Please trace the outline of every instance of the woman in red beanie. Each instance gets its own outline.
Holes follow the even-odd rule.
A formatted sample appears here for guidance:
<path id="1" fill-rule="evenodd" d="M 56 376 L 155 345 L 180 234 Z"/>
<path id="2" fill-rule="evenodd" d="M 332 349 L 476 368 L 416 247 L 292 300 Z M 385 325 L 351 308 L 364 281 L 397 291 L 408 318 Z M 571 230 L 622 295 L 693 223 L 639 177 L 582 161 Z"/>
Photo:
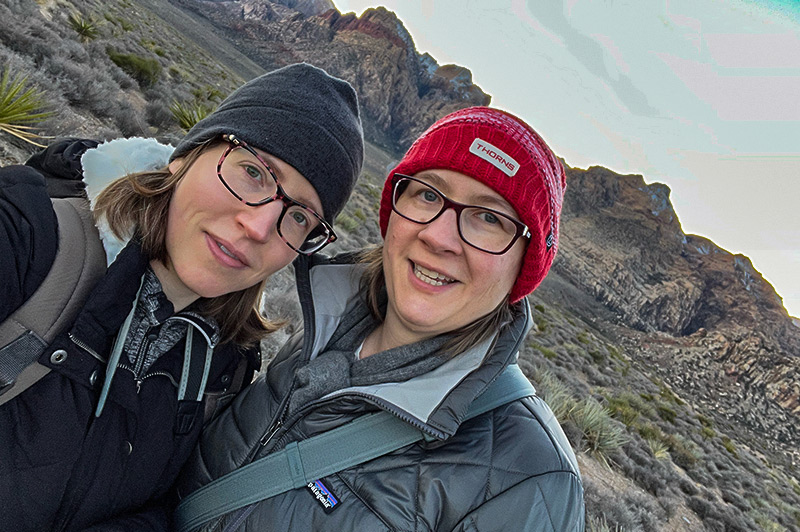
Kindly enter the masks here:
<path id="1" fill-rule="evenodd" d="M 436 122 L 412 146 L 387 179 L 380 208 L 382 247 L 358 255 L 297 263 L 297 285 L 304 306 L 305 328 L 283 348 L 267 370 L 205 431 L 179 485 L 183 501 L 176 516 L 178 530 L 305 530 L 580 531 L 584 529 L 583 490 L 575 457 L 549 407 L 536 394 L 508 399 L 475 416 L 470 412 L 504 376 L 517 372 L 516 355 L 532 321 L 526 298 L 546 276 L 558 246 L 558 226 L 565 185 L 564 168 L 542 139 L 519 118 L 491 108 L 475 107 L 453 113 Z M 289 453 L 297 444 L 375 412 L 385 412 L 422 433 L 418 441 L 317 479 L 310 471 L 307 485 L 277 493 L 265 477 L 266 496 L 253 496 L 262 486 L 243 483 L 236 470 L 259 459 Z M 225 510 L 210 511 L 207 497 L 220 483 L 236 486 L 250 497 L 241 503 L 224 491 Z M 348 445 L 331 445 L 330 454 L 347 454 Z M 353 453 L 371 434 L 352 442 Z"/>

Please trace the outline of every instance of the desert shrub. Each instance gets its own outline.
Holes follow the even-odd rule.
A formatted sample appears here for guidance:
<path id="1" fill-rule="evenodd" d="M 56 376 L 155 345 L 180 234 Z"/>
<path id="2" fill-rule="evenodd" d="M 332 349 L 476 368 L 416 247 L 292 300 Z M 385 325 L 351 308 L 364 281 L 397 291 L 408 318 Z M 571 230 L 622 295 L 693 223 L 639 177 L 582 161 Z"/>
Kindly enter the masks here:
<path id="1" fill-rule="evenodd" d="M 700 433 L 704 440 L 708 440 L 713 438 L 716 436 L 716 432 L 711 427 L 707 426 L 704 425 L 701 430 Z"/>
<path id="2" fill-rule="evenodd" d="M 784 532 L 785 528 L 778 523 L 774 521 L 766 515 L 760 512 L 756 511 L 751 514 L 751 516 L 757 525 L 765 532 Z"/>
<path id="3" fill-rule="evenodd" d="M 134 29 L 134 25 L 130 22 L 126 20 L 119 16 L 116 16 L 110 13 L 106 12 L 103 14 L 103 18 L 110 23 L 121 28 L 125 33 Z"/>
<path id="4" fill-rule="evenodd" d="M 738 508 L 697 496 L 693 496 L 686 500 L 686 505 L 702 519 L 706 530 L 718 530 L 722 532 L 750 532 L 757 529 L 754 520 L 741 512 Z"/>
<path id="5" fill-rule="evenodd" d="M 721 490 L 722 498 L 724 502 L 731 504 L 735 506 L 740 510 L 744 512 L 748 512 L 752 510 L 750 503 L 739 494 L 734 491 L 723 487 Z"/>
<path id="6" fill-rule="evenodd" d="M 701 414 L 697 414 L 696 417 L 697 419 L 703 426 L 711 428 L 713 425 L 713 421 L 709 418 L 708 417 Z"/>
<path id="7" fill-rule="evenodd" d="M 800 496 L 800 483 L 799 483 L 795 480 L 791 478 L 790 477 L 789 481 L 793 490 L 796 495 Z"/>
<path id="8" fill-rule="evenodd" d="M 677 435 L 670 434 L 666 438 L 666 442 L 669 447 L 673 462 L 677 465 L 687 470 L 693 469 L 696 465 L 698 460 L 694 450 L 689 442 Z"/>
<path id="9" fill-rule="evenodd" d="M 658 405 L 657 410 L 659 415 L 662 419 L 671 423 L 674 423 L 677 416 L 677 414 L 675 410 L 665 405 Z"/>
<path id="10" fill-rule="evenodd" d="M 692 468 L 686 470 L 687 475 L 699 486 L 715 486 L 715 480 L 708 472 L 705 468 Z"/>
<path id="11" fill-rule="evenodd" d="M 207 85 L 203 87 L 194 88 L 190 91 L 197 100 L 205 100 L 210 101 L 221 102 L 224 98 L 226 96 L 221 90 L 216 87 Z"/>
<path id="12" fill-rule="evenodd" d="M 54 84 L 72 106 L 82 107 L 101 117 L 109 117 L 116 112 L 120 105 L 119 86 L 100 64 L 87 64 L 81 57 L 76 60 L 63 57 L 57 60 L 48 61 L 45 66 L 47 71 L 55 80 Z M 106 67 L 111 67 L 109 62 Z"/>
<path id="13" fill-rule="evenodd" d="M 630 476 L 637 484 L 650 493 L 656 496 L 658 496 L 667 491 L 667 484 L 666 480 L 663 476 L 663 470 L 646 466 L 636 466 Z"/>
<path id="14" fill-rule="evenodd" d="M 616 493 L 612 498 L 605 489 L 600 489 L 588 478 L 584 480 L 586 513 L 589 521 L 593 519 L 605 524 L 609 530 L 652 532 L 661 530 L 660 523 L 666 519 L 665 512 L 655 504 L 647 497 L 639 493 L 629 492 Z"/>
<path id="15" fill-rule="evenodd" d="M 0 76 L 0 130 L 24 141 L 37 146 L 43 146 L 35 141 L 42 137 L 33 132 L 34 125 L 40 123 L 54 113 L 45 109 L 44 93 L 35 88 L 27 86 L 27 77 L 20 75 L 16 75 L 11 79 L 9 69 L 5 68 Z"/>
<path id="16" fill-rule="evenodd" d="M 160 101 L 149 101 L 145 108 L 145 114 L 147 123 L 159 129 L 174 129 L 174 117 L 169 107 Z"/>
<path id="17" fill-rule="evenodd" d="M 107 52 L 109 57 L 117 66 L 128 74 L 134 79 L 143 87 L 149 87 L 153 85 L 158 81 L 161 71 L 161 65 L 156 59 L 143 57 L 135 54 L 127 54 L 117 52 L 110 48 Z"/>
<path id="18" fill-rule="evenodd" d="M 546 347 L 541 345 L 534 342 L 532 342 L 528 345 L 533 348 L 540 352 L 546 359 L 551 360 L 558 358 L 558 353 Z"/>
<path id="19" fill-rule="evenodd" d="M 736 458 L 739 458 L 738 453 L 735 445 L 728 436 L 722 436 L 722 442 L 723 446 L 730 454 Z"/>
<path id="20" fill-rule="evenodd" d="M 702 519 L 715 515 L 713 505 L 708 501 L 699 496 L 691 496 L 686 502 L 687 506 Z"/>
<path id="21" fill-rule="evenodd" d="M 669 402 L 679 405 L 683 405 L 685 403 L 677 395 L 664 384 L 659 384 L 660 392 L 659 392 L 661 397 Z"/>
<path id="22" fill-rule="evenodd" d="M 694 483 L 689 480 L 684 478 L 680 480 L 679 486 L 681 491 L 689 496 L 693 496 L 699 494 L 699 489 Z"/>
<path id="23" fill-rule="evenodd" d="M 653 423 L 649 422 L 636 426 L 638 434 L 645 440 L 659 440 L 666 441 L 666 437 L 659 427 Z"/>
<path id="24" fill-rule="evenodd" d="M 141 113 L 137 111 L 129 105 L 125 105 L 118 108 L 110 117 L 121 133 L 124 137 L 146 135 L 148 130 L 144 117 Z"/>
<path id="25" fill-rule="evenodd" d="M 359 221 L 342 211 L 337 217 L 335 223 L 337 229 L 341 229 L 346 232 L 350 232 L 356 229 L 359 225 Z"/>
<path id="26" fill-rule="evenodd" d="M 588 353 L 591 358 L 595 364 L 600 364 L 605 361 L 605 354 L 597 350 L 590 350 Z"/>
<path id="27" fill-rule="evenodd" d="M 533 319 L 536 326 L 536 334 L 543 334 L 547 332 L 549 326 L 548 322 L 545 318 L 541 313 L 537 312 L 533 314 Z"/>
<path id="28" fill-rule="evenodd" d="M 614 417 L 620 420 L 628 427 L 633 426 L 642 411 L 647 409 L 642 407 L 641 402 L 635 395 L 628 392 L 624 392 L 617 395 L 606 397 L 608 403 L 608 407 Z"/>
<path id="29" fill-rule="evenodd" d="M 606 347 L 610 357 L 618 361 L 627 363 L 628 361 L 621 355 L 619 351 L 616 347 L 611 345 L 607 345 Z"/>

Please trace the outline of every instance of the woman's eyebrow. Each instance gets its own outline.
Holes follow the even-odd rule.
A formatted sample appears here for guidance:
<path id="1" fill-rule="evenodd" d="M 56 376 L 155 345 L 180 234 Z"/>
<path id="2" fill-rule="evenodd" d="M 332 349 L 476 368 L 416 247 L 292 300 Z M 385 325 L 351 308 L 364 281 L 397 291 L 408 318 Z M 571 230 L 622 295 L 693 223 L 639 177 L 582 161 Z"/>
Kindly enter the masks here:
<path id="1" fill-rule="evenodd" d="M 448 183 L 441 177 L 437 174 L 429 171 L 425 171 L 417 175 L 417 178 L 422 180 L 440 189 L 449 189 Z"/>
<path id="2" fill-rule="evenodd" d="M 468 201 L 458 201 L 461 203 L 486 207 L 501 211 L 508 215 L 516 218 L 515 210 L 504 198 L 486 194 L 481 194 L 470 197 Z M 419 174 L 417 177 L 434 186 L 450 198 L 454 200 L 450 195 L 455 187 L 451 186 L 444 178 L 433 172 L 426 171 Z"/>
<path id="3" fill-rule="evenodd" d="M 301 193 L 292 193 L 287 192 L 292 199 L 301 203 L 309 207 L 322 217 L 322 213 L 321 204 L 319 204 L 306 197 Z M 267 163 L 269 167 L 274 173 L 283 188 L 285 184 L 286 178 L 279 169 L 272 156 L 263 152 L 258 155 Z"/>
<path id="4" fill-rule="evenodd" d="M 502 211 L 502 212 L 516 218 L 515 212 L 513 208 L 505 199 L 487 195 L 480 195 L 474 197 L 472 200 L 478 205 L 487 207 Z"/>

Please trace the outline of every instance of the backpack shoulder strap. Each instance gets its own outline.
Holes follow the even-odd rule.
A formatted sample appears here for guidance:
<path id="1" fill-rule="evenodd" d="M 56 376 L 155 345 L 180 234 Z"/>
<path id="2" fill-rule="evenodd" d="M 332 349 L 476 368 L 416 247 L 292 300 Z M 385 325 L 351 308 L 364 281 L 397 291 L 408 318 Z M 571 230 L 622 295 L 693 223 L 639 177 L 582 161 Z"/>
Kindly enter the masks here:
<path id="1" fill-rule="evenodd" d="M 287 491 L 305 486 L 319 479 L 383 455 L 423 439 L 423 433 L 390 413 L 382 411 L 377 413 L 365 415 L 337 428 L 299 442 L 292 442 L 283 449 L 233 471 L 209 483 L 182 500 L 175 511 L 175 522 L 178 532 L 188 532 L 217 517 Z M 467 420 L 510 402 L 536 394 L 535 390 L 516 364 L 508 367 L 472 404 L 467 415 Z"/>
<path id="2" fill-rule="evenodd" d="M 58 222 L 58 249 L 53 263 L 47 275 L 39 287 L 29 299 L 0 325 L 0 404 L 5 403 L 44 376 L 48 370 L 35 362 L 48 344 L 66 327 L 73 321 L 85 302 L 91 289 L 106 270 L 105 253 L 97 230 L 94 224 L 88 200 L 81 198 L 51 199 Z"/>

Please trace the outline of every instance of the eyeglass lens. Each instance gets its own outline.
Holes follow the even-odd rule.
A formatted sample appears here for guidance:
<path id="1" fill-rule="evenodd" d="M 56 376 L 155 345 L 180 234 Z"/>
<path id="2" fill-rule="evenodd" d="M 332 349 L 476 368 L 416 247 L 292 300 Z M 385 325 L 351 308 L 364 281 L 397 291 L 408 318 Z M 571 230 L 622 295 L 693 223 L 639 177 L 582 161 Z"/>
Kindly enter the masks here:
<path id="1" fill-rule="evenodd" d="M 458 220 L 460 235 L 468 244 L 485 251 L 496 253 L 504 251 L 517 237 L 517 226 L 511 218 L 497 211 L 479 206 L 462 206 Z M 429 223 L 447 207 L 445 198 L 439 191 L 422 182 L 402 177 L 396 185 L 393 199 L 395 210 L 403 216 L 417 223 Z"/>
<path id="2" fill-rule="evenodd" d="M 234 147 L 223 160 L 219 170 L 222 178 L 231 190 L 243 201 L 252 205 L 257 205 L 276 199 L 278 192 L 278 184 L 268 168 L 245 147 Z M 294 249 L 303 252 L 313 252 L 328 242 L 328 232 L 314 213 L 286 198 L 279 198 L 284 204 L 278 227 L 279 235 Z"/>

